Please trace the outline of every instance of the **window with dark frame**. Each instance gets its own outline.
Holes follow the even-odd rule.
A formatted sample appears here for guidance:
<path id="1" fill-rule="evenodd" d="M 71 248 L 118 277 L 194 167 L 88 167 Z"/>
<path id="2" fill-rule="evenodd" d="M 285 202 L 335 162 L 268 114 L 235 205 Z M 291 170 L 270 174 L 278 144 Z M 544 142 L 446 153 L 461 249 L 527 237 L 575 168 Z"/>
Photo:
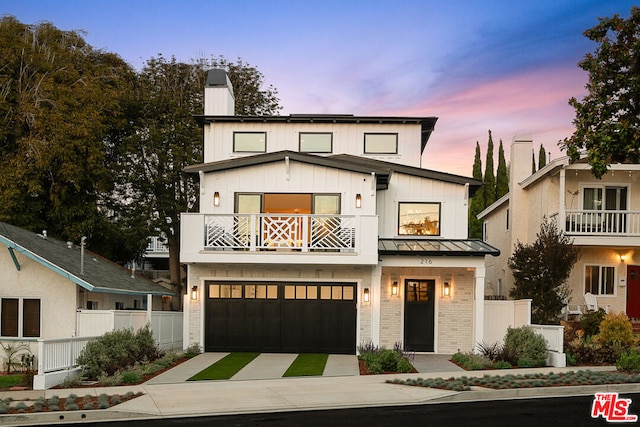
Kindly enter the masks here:
<path id="1" fill-rule="evenodd" d="M 398 133 L 364 133 L 364 154 L 398 154 Z"/>
<path id="2" fill-rule="evenodd" d="M 299 151 L 307 153 L 332 153 L 332 140 L 333 134 L 329 132 L 322 133 L 320 132 L 301 132 L 299 135 Z"/>
<path id="3" fill-rule="evenodd" d="M 266 152 L 266 132 L 234 132 L 233 137 L 233 152 L 239 153 L 243 152 L 252 153 L 261 153 Z"/>
<path id="4" fill-rule="evenodd" d="M 435 203 L 431 202 L 399 202 L 398 229 L 398 235 L 428 236 L 440 236 L 440 227 L 441 205 L 439 202 Z"/>

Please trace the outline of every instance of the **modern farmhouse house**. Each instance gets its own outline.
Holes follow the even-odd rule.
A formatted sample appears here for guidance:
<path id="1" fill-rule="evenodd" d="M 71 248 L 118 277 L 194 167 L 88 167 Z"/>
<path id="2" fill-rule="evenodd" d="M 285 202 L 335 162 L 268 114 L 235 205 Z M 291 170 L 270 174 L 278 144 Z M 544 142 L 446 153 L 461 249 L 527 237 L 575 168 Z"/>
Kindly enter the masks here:
<path id="1" fill-rule="evenodd" d="M 185 304 L 186 346 L 197 344 L 210 351 L 317 352 L 355 354 L 358 345 L 369 342 L 389 348 L 397 344 L 410 351 L 447 353 L 470 349 L 483 338 L 485 274 L 484 257 L 499 251 L 482 241 L 467 239 L 468 199 L 482 184 L 477 180 L 421 168 L 421 158 L 437 119 L 433 117 L 368 117 L 344 115 L 235 116 L 233 90 L 224 70 L 211 70 L 206 84 L 204 115 L 197 117 L 204 130 L 204 163 L 188 167 L 186 171 L 200 175 L 200 212 L 181 215 L 181 262 L 186 264 L 189 294 Z"/>
<path id="2" fill-rule="evenodd" d="M 608 173 L 599 180 L 594 177 L 585 159 L 572 164 L 567 157 L 557 158 L 535 173 L 531 174 L 531 156 L 533 144 L 530 136 L 515 137 L 511 147 L 510 192 L 478 215 L 484 222 L 484 241 L 500 249 L 499 257 L 487 257 L 486 272 L 487 293 L 506 296 L 513 285 L 513 277 L 507 263 L 517 241 L 527 244 L 534 242 L 544 216 L 554 221 L 580 249 L 581 255 L 568 280 L 572 293 L 571 305 L 585 305 L 585 294 L 590 293 L 596 296 L 598 306 L 616 312 L 626 312 L 630 318 L 640 318 L 640 254 L 636 252 L 640 245 L 640 190 L 637 183 L 640 177 L 640 164 L 612 164 Z"/>

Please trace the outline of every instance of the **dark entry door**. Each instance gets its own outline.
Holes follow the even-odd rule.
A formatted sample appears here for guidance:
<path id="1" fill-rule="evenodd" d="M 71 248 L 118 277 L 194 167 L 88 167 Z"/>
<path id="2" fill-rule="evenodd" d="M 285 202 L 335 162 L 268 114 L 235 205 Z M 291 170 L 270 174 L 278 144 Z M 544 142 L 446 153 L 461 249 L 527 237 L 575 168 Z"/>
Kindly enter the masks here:
<path id="1" fill-rule="evenodd" d="M 430 352 L 434 351 L 434 328 L 435 296 L 435 279 L 423 280 L 405 279 L 404 341 L 405 350 L 411 351 Z"/>
<path id="2" fill-rule="evenodd" d="M 627 295 L 626 312 L 628 317 L 633 318 L 640 318 L 640 266 L 633 266 L 629 265 L 627 268 Z"/>

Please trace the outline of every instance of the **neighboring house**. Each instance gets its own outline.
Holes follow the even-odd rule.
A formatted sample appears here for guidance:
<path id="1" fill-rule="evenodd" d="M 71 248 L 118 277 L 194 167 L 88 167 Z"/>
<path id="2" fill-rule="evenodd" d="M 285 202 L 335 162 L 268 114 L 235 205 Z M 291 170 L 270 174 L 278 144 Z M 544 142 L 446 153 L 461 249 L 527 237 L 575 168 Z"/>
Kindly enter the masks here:
<path id="1" fill-rule="evenodd" d="M 188 167 L 186 171 L 200 175 L 200 212 L 181 215 L 181 262 L 186 264 L 189 296 L 184 309 L 188 334 L 183 345 L 200 344 L 207 351 L 320 352 L 355 354 L 358 345 L 371 342 L 391 349 L 397 343 L 409 351 L 448 353 L 469 350 L 482 341 L 484 304 L 484 256 L 499 252 L 482 241 L 467 239 L 468 199 L 482 184 L 478 180 L 420 168 L 422 154 L 435 124 L 435 117 L 368 117 L 342 115 L 234 116 L 233 90 L 227 76 L 220 70 L 211 70 L 205 90 L 205 114 L 197 118 L 204 128 L 204 163 Z"/>
<path id="2" fill-rule="evenodd" d="M 129 271 L 77 245 L 47 237 L 46 232 L 38 234 L 4 223 L 0 222 L 0 340 L 24 340 L 68 338 L 77 336 L 80 325 L 78 321 L 79 312 L 84 309 L 99 310 L 161 310 L 163 298 L 170 298 L 171 291 L 149 280 L 133 277 Z"/>
<path id="3" fill-rule="evenodd" d="M 500 255 L 486 259 L 486 293 L 507 296 L 513 285 L 513 277 L 507 263 L 516 243 L 530 244 L 535 241 L 543 217 L 553 220 L 580 249 L 581 257 L 574 267 L 568 281 L 572 294 L 572 304 L 585 305 L 584 294 L 589 292 L 597 296 L 598 306 L 617 312 L 626 312 L 631 318 L 640 318 L 640 254 L 635 253 L 640 247 L 640 188 L 637 183 L 640 176 L 640 164 L 612 164 L 608 173 L 599 180 L 593 176 L 589 165 L 583 160 L 572 164 L 567 157 L 557 158 L 535 173 L 531 174 L 532 139 L 528 137 L 515 137 L 511 147 L 510 180 L 510 192 L 478 215 L 484 222 L 484 241 L 500 249 Z"/>

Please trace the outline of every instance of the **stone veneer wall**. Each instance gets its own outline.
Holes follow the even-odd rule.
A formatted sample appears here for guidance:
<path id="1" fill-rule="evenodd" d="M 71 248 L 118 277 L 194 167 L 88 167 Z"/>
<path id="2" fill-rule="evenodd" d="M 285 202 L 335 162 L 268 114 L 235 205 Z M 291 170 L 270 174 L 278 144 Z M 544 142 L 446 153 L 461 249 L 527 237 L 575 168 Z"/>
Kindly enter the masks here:
<path id="1" fill-rule="evenodd" d="M 391 294 L 391 281 L 396 279 L 400 282 L 402 278 L 436 278 L 437 283 L 436 290 L 436 328 L 435 345 L 437 353 L 450 354 L 454 353 L 459 349 L 463 351 L 470 351 L 473 346 L 473 326 L 474 314 L 473 301 L 474 271 L 468 271 L 462 268 L 384 268 L 381 283 L 380 346 L 387 348 L 393 348 L 395 343 L 403 341 L 403 317 L 404 289 L 401 282 L 397 297 Z M 441 293 L 442 282 L 451 280 L 452 286 L 452 296 L 448 298 L 443 297 Z"/>
<path id="2" fill-rule="evenodd" d="M 267 280 L 280 279 L 290 281 L 300 280 L 305 281 L 316 279 L 351 282 L 358 281 L 361 287 L 371 287 L 371 267 L 313 266 L 296 266 L 292 267 L 280 266 L 276 267 L 264 266 L 220 264 L 194 264 L 189 266 L 188 273 L 188 290 L 194 285 L 201 287 L 201 278 L 209 280 L 233 278 L 234 279 L 241 278 Z M 204 348 L 204 343 L 200 341 L 202 318 L 202 303 L 205 293 L 204 289 L 200 289 L 200 296 L 198 301 L 189 300 L 189 330 L 187 346 L 197 344 Z M 371 338 L 371 304 L 358 304 L 360 320 L 360 342 L 369 342 Z M 360 300 L 360 291 L 356 288 L 356 299 Z"/>
<path id="3" fill-rule="evenodd" d="M 466 269 L 455 269 L 455 273 L 453 273 L 452 294 L 451 298 L 441 297 L 438 314 L 438 318 L 439 330 L 437 339 L 438 341 L 438 352 L 445 354 L 452 354 L 458 351 L 467 352 L 472 350 L 475 344 L 473 340 L 474 333 L 473 329 L 474 321 L 474 271 L 466 271 Z"/>

